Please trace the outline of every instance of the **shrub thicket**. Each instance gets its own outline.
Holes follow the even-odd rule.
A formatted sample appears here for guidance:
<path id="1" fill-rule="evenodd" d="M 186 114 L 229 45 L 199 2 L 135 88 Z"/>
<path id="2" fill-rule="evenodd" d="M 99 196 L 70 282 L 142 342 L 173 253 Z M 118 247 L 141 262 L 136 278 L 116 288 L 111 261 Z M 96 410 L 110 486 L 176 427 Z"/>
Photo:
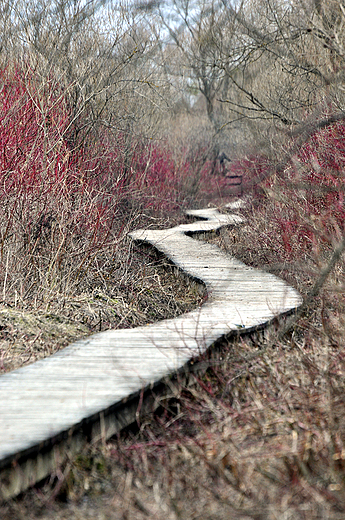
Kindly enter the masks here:
<path id="1" fill-rule="evenodd" d="M 110 271 L 112 255 L 131 227 L 143 224 L 148 217 L 169 217 L 207 194 L 218 194 L 220 177 L 210 175 L 209 163 L 194 166 L 186 154 L 181 160 L 173 156 L 166 143 L 143 138 L 139 135 L 128 140 L 123 131 L 98 124 L 92 130 L 80 131 L 83 114 L 76 118 L 72 115 L 67 92 L 53 76 L 43 82 L 31 68 L 17 67 L 10 70 L 4 69 L 0 73 L 1 89 L 0 148 L 1 202 L 0 209 L 1 231 L 0 253 L 2 298 L 4 302 L 48 302 L 50 295 L 66 294 L 81 288 L 81 281 L 101 270 L 100 264 Z"/>

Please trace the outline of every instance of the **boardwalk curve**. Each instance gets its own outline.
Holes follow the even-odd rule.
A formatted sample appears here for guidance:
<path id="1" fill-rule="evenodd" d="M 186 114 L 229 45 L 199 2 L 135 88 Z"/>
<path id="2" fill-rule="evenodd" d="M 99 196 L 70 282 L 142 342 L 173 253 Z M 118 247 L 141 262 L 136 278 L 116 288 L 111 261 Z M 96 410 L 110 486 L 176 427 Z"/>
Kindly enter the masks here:
<path id="1" fill-rule="evenodd" d="M 189 211 L 190 215 L 204 220 L 182 225 L 166 230 L 140 230 L 130 233 L 133 240 L 147 242 L 166 255 L 179 269 L 206 286 L 208 299 L 200 308 L 176 318 L 133 329 L 109 330 L 78 341 L 50 357 L 4 375 L 0 379 L 0 499 L 6 499 L 17 494 L 53 472 L 68 453 L 72 455 L 83 448 L 85 443 L 96 438 L 108 438 L 135 420 L 138 409 L 146 404 L 142 402 L 143 391 L 186 365 L 190 359 L 203 352 L 219 338 L 234 331 L 248 331 L 267 324 L 278 315 L 291 312 L 302 303 L 300 295 L 283 281 L 273 275 L 250 267 L 222 252 L 216 246 L 191 238 L 193 234 L 216 230 L 226 225 L 238 225 L 243 221 L 240 216 L 220 213 L 215 209 Z"/>

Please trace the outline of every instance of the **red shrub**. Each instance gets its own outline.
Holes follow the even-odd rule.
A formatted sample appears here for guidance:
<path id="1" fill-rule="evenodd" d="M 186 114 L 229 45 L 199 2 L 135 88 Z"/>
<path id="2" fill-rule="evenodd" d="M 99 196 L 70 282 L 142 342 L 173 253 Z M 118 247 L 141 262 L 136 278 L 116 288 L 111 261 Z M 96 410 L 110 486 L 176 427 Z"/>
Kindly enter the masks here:
<path id="1" fill-rule="evenodd" d="M 344 183 L 345 149 L 345 123 L 336 123 L 323 130 L 316 132 L 309 140 L 291 159 L 287 164 L 283 172 L 276 173 L 273 164 L 261 156 L 247 158 L 235 162 L 232 166 L 232 171 L 244 175 L 245 190 L 259 184 L 269 196 L 266 200 L 262 209 L 264 216 L 270 223 L 271 229 L 275 228 L 276 239 L 280 246 L 281 260 L 301 259 L 305 254 L 319 254 L 321 249 L 330 247 L 335 241 L 339 240 L 345 228 Z"/>
<path id="2" fill-rule="evenodd" d="M 128 229 L 134 220 L 138 226 L 137 216 L 143 210 L 168 216 L 174 211 L 190 205 L 197 195 L 218 189 L 216 179 L 211 177 L 211 167 L 174 156 L 168 148 L 152 141 L 148 142 L 99 126 L 76 138 L 79 121 L 74 120 L 68 100 L 68 94 L 53 77 L 43 80 L 29 69 L 18 68 L 11 71 L 0 70 L 0 282 L 3 286 L 3 300 L 15 290 L 23 296 L 31 285 L 50 287 L 63 282 L 67 271 L 69 278 L 76 281 L 86 273 L 91 263 L 116 245 L 124 228 Z"/>

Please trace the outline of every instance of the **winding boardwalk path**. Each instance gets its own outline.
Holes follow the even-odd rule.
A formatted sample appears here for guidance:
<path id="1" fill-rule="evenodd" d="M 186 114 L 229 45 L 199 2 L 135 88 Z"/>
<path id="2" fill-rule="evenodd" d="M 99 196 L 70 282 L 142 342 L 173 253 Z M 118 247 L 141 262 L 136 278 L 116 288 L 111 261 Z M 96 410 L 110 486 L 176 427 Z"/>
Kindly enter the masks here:
<path id="1" fill-rule="evenodd" d="M 134 329 L 110 330 L 76 342 L 50 357 L 4 375 L 0 376 L 0 499 L 6 499 L 17 494 L 53 472 L 64 459 L 82 449 L 85 443 L 98 438 L 106 439 L 134 420 L 152 398 L 152 392 L 143 392 L 158 385 L 165 377 L 182 369 L 194 357 L 203 352 L 219 338 L 234 331 L 248 331 L 267 324 L 278 315 L 291 312 L 301 304 L 301 298 L 297 292 L 275 276 L 247 266 L 235 259 L 224 254 L 216 246 L 191 238 L 192 234 L 216 230 L 226 225 L 239 225 L 243 219 L 237 215 L 224 215 L 213 209 L 189 211 L 190 215 L 204 220 L 166 230 L 141 230 L 131 233 L 132 240 L 148 242 L 164 254 L 179 268 L 196 280 L 206 285 L 208 299 L 201 307 L 177 318 Z"/>

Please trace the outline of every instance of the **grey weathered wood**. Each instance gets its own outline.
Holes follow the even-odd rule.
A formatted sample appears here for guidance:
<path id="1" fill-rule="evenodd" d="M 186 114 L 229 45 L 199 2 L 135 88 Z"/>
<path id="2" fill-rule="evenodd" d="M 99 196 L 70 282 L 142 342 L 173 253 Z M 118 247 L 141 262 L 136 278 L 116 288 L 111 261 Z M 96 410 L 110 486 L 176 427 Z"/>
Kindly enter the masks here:
<path id="1" fill-rule="evenodd" d="M 139 230 L 130 234 L 133 239 L 150 243 L 190 276 L 206 285 L 208 296 L 207 302 L 199 308 L 180 317 L 133 329 L 105 331 L 77 342 L 48 358 L 1 376 L 0 381 L 0 465 L 1 475 L 0 498 L 5 499 L 18 493 L 51 473 L 65 457 L 67 452 L 74 453 L 82 448 L 85 442 L 96 437 L 108 438 L 135 419 L 138 409 L 138 401 L 141 391 L 181 368 L 193 357 L 204 351 L 220 337 L 233 331 L 246 331 L 268 323 L 279 314 L 290 312 L 301 304 L 301 298 L 297 292 L 275 276 L 252 268 L 224 254 L 215 246 L 192 238 L 186 234 L 216 230 L 223 226 L 240 224 L 243 220 L 237 215 L 224 215 L 213 209 L 189 211 L 189 214 L 206 220 L 178 226 L 168 230 Z"/>

